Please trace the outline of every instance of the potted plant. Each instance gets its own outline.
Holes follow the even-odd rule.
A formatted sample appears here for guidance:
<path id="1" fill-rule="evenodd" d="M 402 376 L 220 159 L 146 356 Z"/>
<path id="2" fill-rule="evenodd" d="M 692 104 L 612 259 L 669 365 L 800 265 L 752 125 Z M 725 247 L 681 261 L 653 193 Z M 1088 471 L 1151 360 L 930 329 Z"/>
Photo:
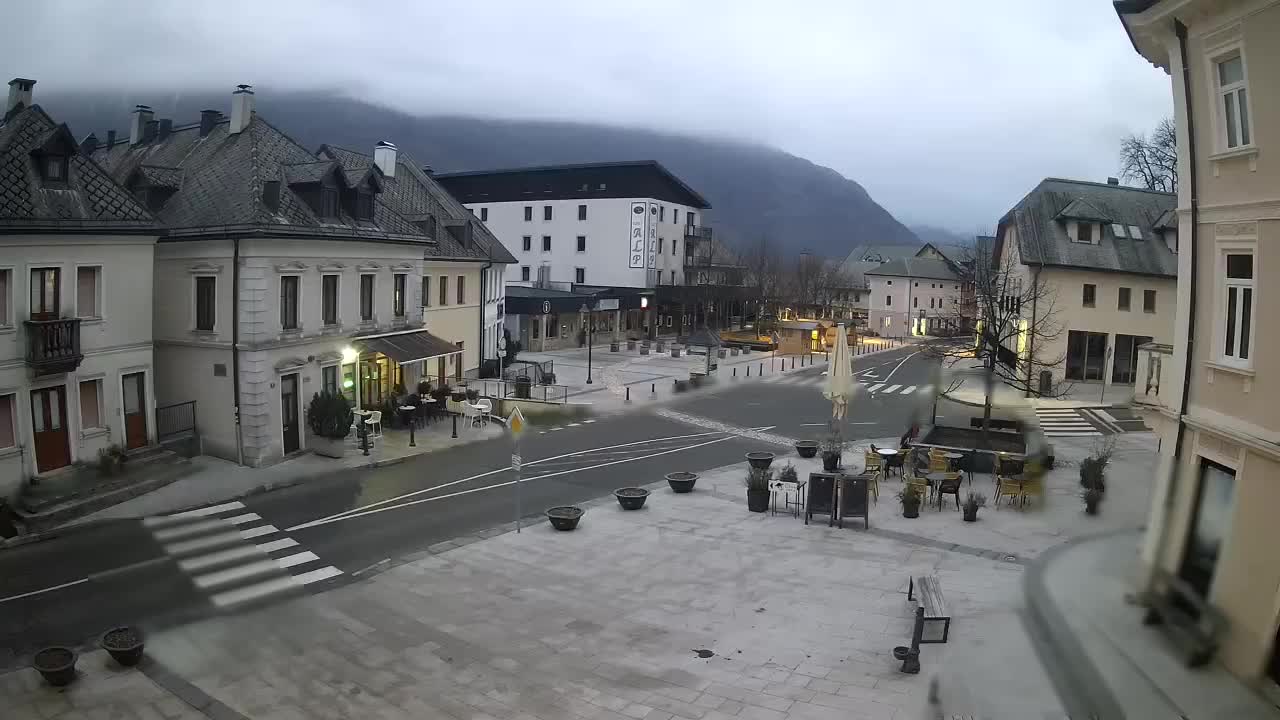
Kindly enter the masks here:
<path id="1" fill-rule="evenodd" d="M 666 341 L 662 340 L 656 340 L 656 353 L 662 353 L 666 351 Z"/>
<path id="2" fill-rule="evenodd" d="M 698 476 L 694 473 L 685 471 L 681 471 L 666 474 L 665 477 L 674 493 L 688 493 L 692 491 L 696 482 Z"/>
<path id="3" fill-rule="evenodd" d="M 1091 455 L 1080 462 L 1080 475 L 1081 487 L 1087 490 L 1091 488 L 1096 489 L 1101 492 L 1105 492 L 1105 470 L 1114 452 L 1116 442 L 1114 435 L 1095 441 Z"/>
<path id="4" fill-rule="evenodd" d="M 801 440 L 794 443 L 797 454 L 802 458 L 812 458 L 816 456 L 819 448 L 819 442 L 815 440 Z"/>
<path id="5" fill-rule="evenodd" d="M 468 387 L 465 391 L 466 398 L 468 402 L 474 403 L 478 401 L 480 395 L 479 391 Z"/>
<path id="6" fill-rule="evenodd" d="M 55 646 L 42 649 L 35 654 L 32 664 L 50 686 L 60 687 L 68 685 L 75 680 L 77 676 L 75 666 L 77 659 L 77 655 L 74 650 L 66 647 Z"/>
<path id="7" fill-rule="evenodd" d="M 127 626 L 110 629 L 102 636 L 101 645 L 111 656 L 116 662 L 125 667 L 131 667 L 139 663 L 143 655 L 144 644 L 143 635 L 138 628 Z"/>
<path id="8" fill-rule="evenodd" d="M 576 528 L 584 512 L 580 507 L 574 506 L 561 506 L 548 509 L 545 512 L 551 524 L 556 530 L 565 531 L 570 531 Z"/>
<path id="9" fill-rule="evenodd" d="M 314 436 L 311 448 L 318 454 L 326 457 L 337 458 L 343 457 L 345 450 L 343 440 L 349 435 L 354 417 L 351 406 L 346 397 L 340 394 L 332 394 L 326 392 L 314 394 L 308 408 L 307 419 L 308 425 Z"/>
<path id="10" fill-rule="evenodd" d="M 620 351 L 620 345 L 619 341 L 610 341 L 610 351 L 615 353 Z"/>
<path id="11" fill-rule="evenodd" d="M 642 508 L 650 493 L 647 489 L 636 487 L 624 487 L 614 491 L 615 497 L 623 510 L 638 510 Z"/>
<path id="12" fill-rule="evenodd" d="M 430 391 L 430 396 L 438 403 L 443 401 L 451 396 L 452 392 L 450 387 L 446 384 L 444 384 Z"/>
<path id="13" fill-rule="evenodd" d="M 754 465 L 749 467 L 746 481 L 748 508 L 751 512 L 763 513 L 768 509 L 770 494 L 769 486 L 772 479 L 772 471 L 764 467 L 758 467 Z"/>
<path id="14" fill-rule="evenodd" d="M 840 466 L 844 442 L 837 426 L 831 422 L 828 432 L 820 443 L 820 451 L 822 455 L 824 472 L 836 472 Z"/>
<path id="15" fill-rule="evenodd" d="M 1082 491 L 1081 496 L 1084 502 L 1086 515 L 1097 515 L 1103 494 L 1100 489 L 1091 487 Z"/>
<path id="16" fill-rule="evenodd" d="M 919 515 L 919 509 L 922 503 L 922 497 L 919 489 L 914 486 L 908 486 L 898 492 L 897 496 L 903 508 L 903 517 L 908 518 L 917 518 Z"/>
<path id="17" fill-rule="evenodd" d="M 640 355 L 650 355 L 650 346 L 647 340 L 641 344 L 640 349 Z"/>
<path id="18" fill-rule="evenodd" d="M 775 457 L 775 453 L 769 452 L 758 451 L 747 453 L 745 456 L 751 467 L 755 469 L 768 469 Z"/>
<path id="19" fill-rule="evenodd" d="M 636 349 L 636 340 L 629 337 L 626 343 L 626 348 L 628 351 L 632 351 Z"/>
<path id="20" fill-rule="evenodd" d="M 985 495 L 981 493 L 969 492 L 962 506 L 963 514 L 963 520 L 967 522 L 976 522 L 978 509 L 985 506 L 987 499 Z"/>
<path id="21" fill-rule="evenodd" d="M 104 476 L 113 476 L 119 474 L 122 470 L 127 457 L 123 448 L 117 444 L 98 450 L 98 473 Z"/>

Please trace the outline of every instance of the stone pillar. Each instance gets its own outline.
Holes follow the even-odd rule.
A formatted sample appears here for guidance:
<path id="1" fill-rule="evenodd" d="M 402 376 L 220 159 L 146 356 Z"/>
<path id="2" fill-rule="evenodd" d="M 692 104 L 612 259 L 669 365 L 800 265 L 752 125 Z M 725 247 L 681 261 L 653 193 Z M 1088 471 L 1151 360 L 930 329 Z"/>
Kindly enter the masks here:
<path id="1" fill-rule="evenodd" d="M 618 342 L 620 338 L 619 334 L 622 323 L 622 310 L 614 310 L 614 323 L 612 337 L 614 342 Z"/>
<path id="2" fill-rule="evenodd" d="M 539 339 L 540 343 L 539 351 L 545 351 L 548 330 L 548 326 L 547 322 L 548 316 L 544 314 L 538 316 L 538 320 L 540 327 Z"/>

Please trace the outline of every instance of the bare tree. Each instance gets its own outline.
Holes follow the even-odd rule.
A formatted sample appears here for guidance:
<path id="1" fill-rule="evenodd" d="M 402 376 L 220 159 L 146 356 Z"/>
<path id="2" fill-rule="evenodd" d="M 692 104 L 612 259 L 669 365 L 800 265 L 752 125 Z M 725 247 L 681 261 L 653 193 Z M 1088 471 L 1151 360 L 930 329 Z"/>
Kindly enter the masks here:
<path id="1" fill-rule="evenodd" d="M 1177 187 L 1177 162 L 1176 129 L 1172 119 L 1165 117 L 1148 136 L 1131 134 L 1121 140 L 1121 178 L 1138 182 L 1147 189 L 1165 192 L 1175 192 Z"/>
<path id="2" fill-rule="evenodd" d="M 757 300 L 757 319 L 767 311 L 771 302 L 775 302 L 780 298 L 782 287 L 782 261 L 776 245 L 768 235 L 760 235 L 741 256 L 746 272 L 745 284 L 752 289 Z"/>
<path id="3" fill-rule="evenodd" d="M 959 264 L 966 294 L 971 294 L 971 301 L 954 304 L 952 311 L 958 327 L 974 327 L 975 336 L 958 341 L 939 341 L 926 344 L 924 352 L 948 362 L 952 366 L 961 361 L 975 361 L 984 374 L 983 440 L 989 442 L 993 395 L 998 382 L 1030 396 L 1058 397 L 1065 393 L 1070 386 L 1060 383 L 1041 389 L 1038 378 L 1039 371 L 1062 365 L 1065 356 L 1050 353 L 1049 345 L 1061 335 L 1062 327 L 1056 322 L 1055 293 L 1006 252 L 999 257 L 984 256 L 974 249 Z M 963 381 L 958 379 L 945 391 L 956 390 Z"/>

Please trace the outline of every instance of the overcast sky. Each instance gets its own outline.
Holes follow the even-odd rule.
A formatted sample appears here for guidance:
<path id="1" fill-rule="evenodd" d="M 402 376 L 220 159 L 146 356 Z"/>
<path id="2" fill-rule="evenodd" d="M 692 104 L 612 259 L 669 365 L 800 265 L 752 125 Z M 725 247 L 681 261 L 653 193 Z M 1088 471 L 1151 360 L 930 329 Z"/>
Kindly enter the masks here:
<path id="1" fill-rule="evenodd" d="M 37 94 L 85 87 L 140 90 L 191 87 L 224 89 L 238 83 L 345 92 L 412 112 L 609 122 L 761 141 L 832 168 L 862 184 L 875 199 L 904 222 L 934 224 L 967 233 L 989 226 L 1045 175 L 1097 180 L 1116 174 L 1118 140 L 1127 132 L 1145 132 L 1171 111 L 1170 80 L 1134 52 L 1108 0 L 912 0 L 893 2 L 862 0 L 539 0 L 333 2 L 326 0 L 175 2 L 168 0 L 44 0 L 7 6 L 0 34 L 0 64 L 11 75 L 38 79 Z"/>

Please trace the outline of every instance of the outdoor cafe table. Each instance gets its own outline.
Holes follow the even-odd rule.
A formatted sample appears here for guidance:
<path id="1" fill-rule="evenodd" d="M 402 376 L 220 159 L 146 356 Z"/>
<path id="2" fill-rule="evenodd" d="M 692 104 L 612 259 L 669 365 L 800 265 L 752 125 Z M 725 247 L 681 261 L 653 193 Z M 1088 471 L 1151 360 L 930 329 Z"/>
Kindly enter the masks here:
<path id="1" fill-rule="evenodd" d="M 882 458 L 886 476 L 888 475 L 889 471 L 893 466 L 893 460 L 899 453 L 898 449 L 888 448 L 877 448 L 876 451 Z"/>

